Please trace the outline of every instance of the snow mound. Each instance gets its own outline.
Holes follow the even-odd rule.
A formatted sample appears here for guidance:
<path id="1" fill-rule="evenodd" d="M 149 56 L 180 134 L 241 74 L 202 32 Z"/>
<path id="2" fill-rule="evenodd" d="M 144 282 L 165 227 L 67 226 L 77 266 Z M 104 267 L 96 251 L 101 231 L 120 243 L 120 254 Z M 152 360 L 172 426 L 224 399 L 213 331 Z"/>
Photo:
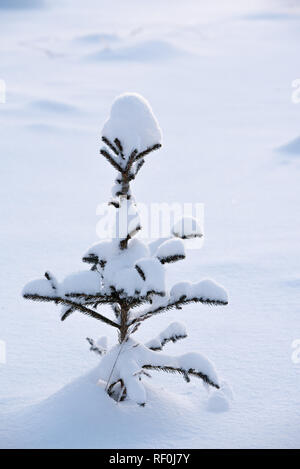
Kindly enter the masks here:
<path id="1" fill-rule="evenodd" d="M 46 99 L 42 100 L 38 100 L 32 101 L 29 106 L 35 110 L 37 110 L 46 112 L 57 113 L 73 113 L 78 111 L 78 109 L 74 106 L 70 104 L 63 102 L 51 100 L 47 100 Z"/>
<path id="2" fill-rule="evenodd" d="M 216 413 L 228 411 L 230 407 L 228 399 L 226 397 L 221 391 L 217 390 L 218 391 L 213 391 L 213 392 L 208 401 L 207 406 L 207 410 Z"/>
<path id="3" fill-rule="evenodd" d="M 220 389 L 216 390 L 210 391 L 211 393 L 209 398 L 207 402 L 207 410 L 214 413 L 226 412 L 230 409 L 231 403 L 234 399 L 232 391 L 229 385 L 225 382 L 223 382 Z"/>
<path id="4" fill-rule="evenodd" d="M 119 139 L 123 147 L 125 157 L 128 158 L 133 150 L 143 151 L 152 146 L 161 143 L 161 130 L 148 101 L 141 96 L 135 93 L 126 93 L 116 98 L 112 105 L 110 115 L 104 125 L 102 132 L 102 136 L 106 137 L 113 143 L 115 139 Z"/>
<path id="5" fill-rule="evenodd" d="M 89 44 L 97 44 L 101 43 L 108 44 L 112 42 L 116 42 L 120 40 L 120 38 L 117 34 L 107 33 L 89 33 L 91 34 L 87 34 L 76 37 L 74 40 L 76 43 Z"/>
<path id="6" fill-rule="evenodd" d="M 108 47 L 89 56 L 89 58 L 94 61 L 123 61 L 144 62 L 170 59 L 187 54 L 187 52 L 178 48 L 166 41 L 160 40 L 150 40 L 136 44 L 114 48 Z"/>
<path id="7" fill-rule="evenodd" d="M 300 155 L 300 137 L 299 137 L 295 139 L 287 143 L 288 144 L 283 145 L 278 148 L 278 151 L 291 154 L 292 155 Z"/>
<path id="8" fill-rule="evenodd" d="M 106 394 L 103 383 L 97 386 L 97 381 L 99 377 L 99 369 L 97 368 L 72 382 L 48 398 L 13 415 L 3 417 L 0 423 L 0 448 L 138 448 L 153 448 L 154 442 L 158 441 L 161 448 L 176 448 L 180 430 L 180 438 L 184 443 L 184 447 L 197 447 L 198 443 L 192 440 L 195 434 L 205 436 L 208 414 L 202 410 L 201 401 L 205 395 L 204 387 L 190 384 L 190 393 L 179 394 L 173 393 L 161 386 L 155 387 L 148 381 L 145 386 L 148 404 L 143 408 L 128 400 L 118 404 Z"/>

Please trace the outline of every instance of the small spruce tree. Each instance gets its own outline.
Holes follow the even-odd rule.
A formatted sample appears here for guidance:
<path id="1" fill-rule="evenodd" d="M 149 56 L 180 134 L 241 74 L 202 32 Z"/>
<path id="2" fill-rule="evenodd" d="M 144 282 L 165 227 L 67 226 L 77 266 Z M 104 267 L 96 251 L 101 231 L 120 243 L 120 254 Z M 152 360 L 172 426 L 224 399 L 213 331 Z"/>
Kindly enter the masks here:
<path id="1" fill-rule="evenodd" d="M 100 152 L 118 173 L 112 191 L 112 198 L 109 203 L 116 208 L 116 237 L 93 245 L 83 257 L 83 261 L 91 265 L 91 269 L 72 274 L 59 283 L 50 272 L 45 272 L 45 278 L 32 281 L 26 285 L 23 291 L 24 298 L 39 301 L 49 301 L 62 305 L 61 321 L 65 320 L 76 310 L 117 329 L 119 342 L 108 351 L 106 337 L 96 341 L 88 337 L 90 349 L 102 357 L 99 369 L 99 378 L 105 382 L 108 394 L 118 401 L 130 398 L 140 405 L 145 405 L 146 396 L 142 378 L 149 375 L 149 371 L 156 370 L 181 374 L 188 383 L 193 376 L 199 378 L 207 385 L 219 389 L 220 385 L 215 369 L 210 361 L 198 353 L 189 353 L 179 356 L 172 356 L 160 353 L 166 343 L 174 342 L 187 337 L 185 326 L 178 322 L 173 322 L 155 338 L 145 344 L 140 343 L 133 339 L 133 335 L 145 321 L 159 314 L 172 309 L 180 309 L 189 303 L 200 303 L 212 305 L 226 305 L 228 302 L 226 290 L 211 280 L 203 280 L 198 283 L 179 282 L 167 293 L 165 285 L 165 265 L 185 259 L 184 239 L 202 236 L 201 228 L 195 220 L 183 219 L 174 225 L 171 236 L 148 244 L 134 237 L 141 229 L 134 199 L 131 193 L 130 184 L 138 174 L 149 154 L 161 147 L 161 132 L 159 126 L 147 101 L 139 95 L 129 93 L 120 96 L 114 101 L 110 115 L 103 128 L 102 139 L 105 145 Z M 113 312 L 113 320 L 98 311 L 104 305 L 110 305 Z"/>

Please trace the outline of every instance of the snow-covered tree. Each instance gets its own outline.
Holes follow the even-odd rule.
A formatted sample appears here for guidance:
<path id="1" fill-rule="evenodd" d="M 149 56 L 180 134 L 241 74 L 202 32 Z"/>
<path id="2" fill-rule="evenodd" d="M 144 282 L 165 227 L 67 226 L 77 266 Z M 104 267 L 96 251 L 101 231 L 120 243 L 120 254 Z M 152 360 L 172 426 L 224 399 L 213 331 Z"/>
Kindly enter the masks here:
<path id="1" fill-rule="evenodd" d="M 213 363 L 198 353 L 189 353 L 179 356 L 171 356 L 160 352 L 166 343 L 179 341 L 187 336 L 185 326 L 178 322 L 173 322 L 155 338 L 144 344 L 137 342 L 132 336 L 146 320 L 172 309 L 180 310 L 184 306 L 191 303 L 200 303 L 212 305 L 226 305 L 228 300 L 226 291 L 212 280 L 203 280 L 197 283 L 181 282 L 174 285 L 168 293 L 165 284 L 166 264 L 179 261 L 185 258 L 184 239 L 203 236 L 201 228 L 195 219 L 183 219 L 175 224 L 168 239 L 164 238 L 147 244 L 134 237 L 141 228 L 135 202 L 129 184 L 135 179 L 149 155 L 161 147 L 161 132 L 157 121 L 147 101 L 137 94 L 128 93 L 120 96 L 113 103 L 110 115 L 102 130 L 102 140 L 105 145 L 100 152 L 117 172 L 110 203 L 116 209 L 116 238 L 102 241 L 92 246 L 83 257 L 83 261 L 91 265 L 91 269 L 72 274 L 59 283 L 50 272 L 45 272 L 45 278 L 32 281 L 24 287 L 23 297 L 37 301 L 49 301 L 62 305 L 61 320 L 65 320 L 76 310 L 117 329 L 119 341 L 115 346 L 108 350 L 106 338 L 102 337 L 98 341 L 88 338 L 91 350 L 102 356 L 99 371 L 99 378 L 105 382 L 108 394 L 119 401 L 127 397 L 144 406 L 146 400 L 143 378 L 152 370 L 159 370 L 171 373 L 180 373 L 188 383 L 193 376 L 201 379 L 205 384 L 218 389 L 220 385 Z M 112 319 L 100 313 L 102 305 L 110 305 L 113 313 Z"/>

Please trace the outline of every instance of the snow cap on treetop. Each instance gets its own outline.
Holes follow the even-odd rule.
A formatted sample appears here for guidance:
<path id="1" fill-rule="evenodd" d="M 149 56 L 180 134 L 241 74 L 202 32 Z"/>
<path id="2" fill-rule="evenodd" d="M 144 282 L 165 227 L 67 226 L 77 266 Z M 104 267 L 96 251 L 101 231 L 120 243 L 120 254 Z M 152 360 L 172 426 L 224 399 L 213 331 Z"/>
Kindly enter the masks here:
<path id="1" fill-rule="evenodd" d="M 112 105 L 110 115 L 104 124 L 102 131 L 102 136 L 107 138 L 113 142 L 117 138 L 122 144 L 125 158 L 128 158 L 133 150 L 143 151 L 152 146 L 161 143 L 162 135 L 158 122 L 147 100 L 137 93 L 124 93 L 116 98 Z"/>

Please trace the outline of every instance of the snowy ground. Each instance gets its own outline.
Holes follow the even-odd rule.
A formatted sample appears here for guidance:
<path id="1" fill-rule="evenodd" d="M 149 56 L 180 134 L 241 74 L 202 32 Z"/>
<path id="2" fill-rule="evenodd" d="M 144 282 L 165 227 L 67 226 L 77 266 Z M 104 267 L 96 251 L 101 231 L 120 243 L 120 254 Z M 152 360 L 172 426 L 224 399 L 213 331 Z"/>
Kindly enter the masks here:
<path id="1" fill-rule="evenodd" d="M 291 361 L 292 341 L 300 338 L 299 299 L 300 276 L 299 207 L 300 184 L 299 104 L 291 103 L 292 81 L 299 77 L 300 2 L 296 1 L 214 1 L 193 0 L 113 1 L 11 1 L 0 0 L 1 58 L 0 78 L 5 80 L 7 88 L 6 104 L 0 104 L 1 138 L 1 295 L 0 338 L 7 344 L 7 363 L 0 365 L 0 447 L 107 447 L 294 448 L 300 446 L 300 365 Z M 101 387 L 94 386 L 97 376 L 97 357 L 89 352 L 85 337 L 108 334 L 112 345 L 116 339 L 113 330 L 77 314 L 62 324 L 54 305 L 26 303 L 20 295 L 24 283 L 50 269 L 61 277 L 82 267 L 81 256 L 96 239 L 96 206 L 109 198 L 114 172 L 98 155 L 100 130 L 114 96 L 124 91 L 136 91 L 150 100 L 164 133 L 164 148 L 151 156 L 133 187 L 138 202 L 205 202 L 205 242 L 202 250 L 191 252 L 189 260 L 169 266 L 169 283 L 187 278 L 194 282 L 210 276 L 229 290 L 230 306 L 216 308 L 193 306 L 149 320 L 139 332 L 139 339 L 150 340 L 173 320 L 185 322 L 190 337 L 165 349 L 175 354 L 196 350 L 208 356 L 234 391 L 235 399 L 227 412 L 212 412 L 217 406 L 209 406 L 206 392 L 197 380 L 188 385 L 182 379 L 157 373 L 148 385 L 149 405 L 142 409 L 129 402 L 118 406 L 104 395 Z"/>

